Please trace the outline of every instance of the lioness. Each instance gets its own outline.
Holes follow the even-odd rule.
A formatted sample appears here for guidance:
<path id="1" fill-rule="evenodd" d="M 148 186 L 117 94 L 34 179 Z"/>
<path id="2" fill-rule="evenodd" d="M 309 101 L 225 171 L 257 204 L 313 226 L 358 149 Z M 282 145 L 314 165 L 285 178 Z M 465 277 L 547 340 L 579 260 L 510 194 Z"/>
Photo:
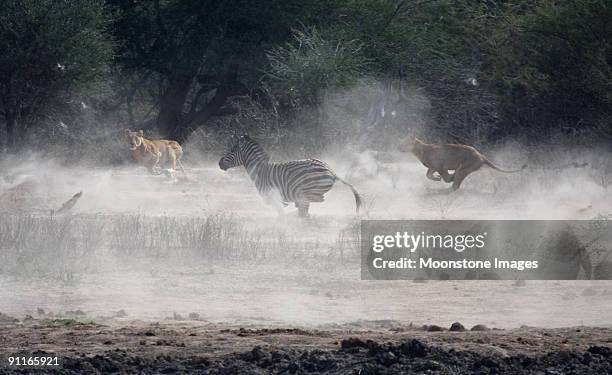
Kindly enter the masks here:
<path id="1" fill-rule="evenodd" d="M 167 140 L 149 140 L 145 138 L 143 130 L 133 131 L 126 129 L 125 134 L 129 143 L 132 154 L 137 163 L 145 167 L 153 174 L 159 174 L 160 166 L 166 165 L 175 171 L 177 162 L 183 172 L 185 171 L 180 160 L 182 156 L 183 152 L 182 148 L 178 142 Z"/>
<path id="2" fill-rule="evenodd" d="M 513 173 L 518 172 L 526 168 L 527 164 L 523 165 L 519 170 L 504 170 L 496 166 L 481 153 L 473 147 L 459 144 L 429 144 L 422 141 L 415 137 L 410 137 L 399 146 L 399 150 L 403 152 L 412 152 L 422 164 L 428 168 L 426 177 L 432 180 L 437 181 L 443 180 L 448 183 L 453 182 L 452 186 L 453 190 L 457 190 L 465 178 L 471 173 L 476 171 L 485 165 L 504 173 Z M 455 174 L 450 174 L 448 170 L 454 170 Z M 436 171 L 439 175 L 434 174 Z"/>

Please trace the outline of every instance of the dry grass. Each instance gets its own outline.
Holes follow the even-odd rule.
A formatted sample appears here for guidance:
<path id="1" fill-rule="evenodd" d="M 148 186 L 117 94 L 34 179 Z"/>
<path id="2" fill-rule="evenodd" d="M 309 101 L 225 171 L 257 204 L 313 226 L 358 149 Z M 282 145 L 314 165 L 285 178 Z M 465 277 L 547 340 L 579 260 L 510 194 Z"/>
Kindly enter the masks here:
<path id="1" fill-rule="evenodd" d="M 13 274 L 72 281 L 78 273 L 95 271 L 104 260 L 116 259 L 123 263 L 142 259 L 170 261 L 193 261 L 207 264 L 220 263 L 230 263 L 285 262 L 289 259 L 314 260 L 321 254 L 320 248 L 332 249 L 331 254 L 325 254 L 326 259 L 337 257 L 333 244 L 326 245 L 317 240 L 304 239 L 299 232 L 285 228 L 260 228 L 248 227 L 233 216 L 220 214 L 201 217 L 152 216 L 140 215 L 111 215 L 36 216 L 29 214 L 6 215 L 0 215 L 0 272 Z"/>

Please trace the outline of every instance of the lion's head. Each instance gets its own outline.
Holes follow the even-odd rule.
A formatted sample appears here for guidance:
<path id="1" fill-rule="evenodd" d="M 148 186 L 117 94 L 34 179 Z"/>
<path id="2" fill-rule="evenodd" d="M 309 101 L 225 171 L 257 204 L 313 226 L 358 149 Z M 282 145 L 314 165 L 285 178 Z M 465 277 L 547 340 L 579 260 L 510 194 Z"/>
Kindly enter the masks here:
<path id="1" fill-rule="evenodd" d="M 130 129 L 126 129 L 125 132 L 126 137 L 131 150 L 135 150 L 142 145 L 144 137 L 144 133 L 143 130 L 135 131 L 131 131 Z"/>

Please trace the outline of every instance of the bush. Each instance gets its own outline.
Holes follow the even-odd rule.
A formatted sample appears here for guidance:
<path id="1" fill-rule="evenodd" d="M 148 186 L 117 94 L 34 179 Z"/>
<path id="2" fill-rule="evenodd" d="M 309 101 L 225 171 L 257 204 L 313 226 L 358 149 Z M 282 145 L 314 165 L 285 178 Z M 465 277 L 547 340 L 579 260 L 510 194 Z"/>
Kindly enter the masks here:
<path id="1" fill-rule="evenodd" d="M 302 104 L 318 104 L 321 99 L 323 93 L 330 89 L 342 89 L 354 83 L 366 73 L 370 61 L 362 54 L 363 44 L 357 40 L 348 40 L 331 32 L 323 33 L 314 27 L 301 30 L 293 29 L 293 41 L 277 47 L 267 53 L 270 66 L 267 72 L 267 76 L 283 98 L 287 100 L 294 106 Z"/>

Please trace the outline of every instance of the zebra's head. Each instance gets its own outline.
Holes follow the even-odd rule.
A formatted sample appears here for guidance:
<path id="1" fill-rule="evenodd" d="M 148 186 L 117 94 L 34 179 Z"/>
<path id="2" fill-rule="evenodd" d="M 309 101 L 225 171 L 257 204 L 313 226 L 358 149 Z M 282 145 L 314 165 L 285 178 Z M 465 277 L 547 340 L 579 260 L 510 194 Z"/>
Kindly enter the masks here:
<path id="1" fill-rule="evenodd" d="M 244 165 L 248 156 L 249 151 L 252 147 L 252 145 L 257 145 L 247 134 L 240 136 L 232 136 L 232 141 L 230 150 L 220 159 L 219 163 L 219 167 L 223 170 L 227 170 L 231 168 Z"/>
<path id="2" fill-rule="evenodd" d="M 266 162 L 269 160 L 269 156 L 261 146 L 247 135 L 239 136 L 241 137 L 232 136 L 232 145 L 230 149 L 219 161 L 219 167 L 223 170 L 227 170 L 231 168 L 243 165 L 248 168 L 253 165 L 258 165 L 261 161 Z"/>
<path id="3" fill-rule="evenodd" d="M 244 136 L 240 137 L 232 136 L 232 144 L 230 150 L 220 159 L 219 164 L 220 169 L 224 170 L 224 171 L 234 167 L 242 165 L 242 161 L 240 157 L 240 139 L 245 137 Z"/>

